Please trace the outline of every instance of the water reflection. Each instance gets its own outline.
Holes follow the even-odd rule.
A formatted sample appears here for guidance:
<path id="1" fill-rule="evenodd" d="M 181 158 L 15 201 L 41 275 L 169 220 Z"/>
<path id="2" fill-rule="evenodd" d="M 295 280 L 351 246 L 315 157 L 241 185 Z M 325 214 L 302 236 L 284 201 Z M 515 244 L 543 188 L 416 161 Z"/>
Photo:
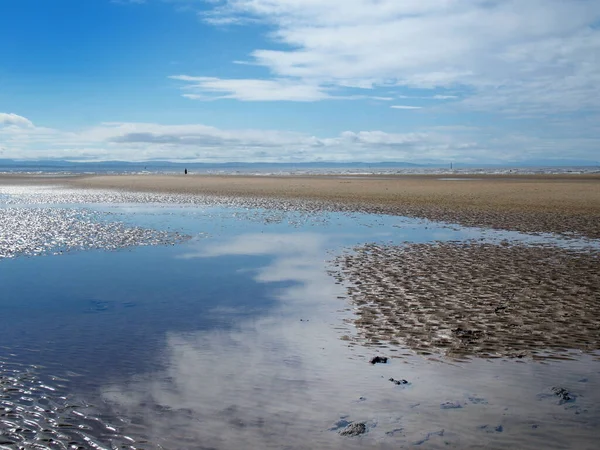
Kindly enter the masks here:
<path id="1" fill-rule="evenodd" d="M 326 273 L 327 248 L 335 242 L 319 233 L 273 234 L 245 234 L 218 243 L 198 242 L 193 251 L 187 251 L 178 258 L 212 260 L 235 255 L 271 258 L 261 268 L 238 266 L 241 271 L 252 270 L 254 281 L 271 286 L 270 294 L 280 302 L 264 316 L 241 320 L 233 329 L 168 333 L 163 354 L 164 368 L 105 386 L 102 394 L 118 414 L 129 418 L 150 441 L 168 448 L 359 448 L 363 447 L 392 448 L 417 445 L 433 448 L 451 446 L 465 448 L 484 444 L 492 447 L 545 448 L 593 448 L 597 439 L 600 414 L 599 363 L 586 356 L 576 362 L 544 364 L 477 360 L 467 365 L 451 364 L 415 357 L 406 348 L 381 350 L 393 358 L 389 364 L 372 366 L 367 362 L 373 351 L 346 345 L 336 328 L 342 325 L 335 311 L 343 306 L 343 300 L 333 301 L 342 290 Z M 340 428 L 351 422 L 365 424 L 366 434 L 355 438 L 340 436 Z M 565 386 L 576 400 L 562 404 L 552 391 L 554 385 Z M 398 387 L 388 379 L 406 379 L 409 383 Z"/>
<path id="2" fill-rule="evenodd" d="M 198 206 L 199 201 L 176 196 L 73 192 L 48 194 L 29 193 L 17 202 L 70 203 L 70 208 L 94 208 L 130 225 L 156 230 L 175 230 L 197 237 L 181 246 L 135 248 L 118 252 L 77 252 L 67 255 L 3 260 L 0 272 L 0 325 L 5 353 L 14 353 L 19 363 L 42 364 L 40 380 L 54 371 L 62 376 L 60 395 L 85 398 L 102 410 L 103 403 L 95 397 L 98 385 L 110 411 L 89 411 L 89 421 L 104 416 L 104 423 L 135 440 L 135 448 L 335 448 L 421 446 L 552 448 L 594 448 L 597 441 L 600 413 L 600 364 L 591 357 L 546 364 L 477 360 L 465 365 L 422 359 L 403 347 L 378 349 L 392 360 L 389 364 L 372 366 L 367 361 L 378 350 L 361 348 L 339 338 L 353 330 L 342 321 L 348 307 L 345 291 L 325 270 L 340 248 L 368 242 L 386 242 L 481 239 L 496 243 L 504 239 L 586 247 L 590 242 L 452 226 L 414 219 L 360 214 L 305 213 L 236 207 Z M 342 426 L 352 422 L 365 424 L 366 434 L 355 439 L 338 435 Z M 107 426 L 91 435 L 106 447 L 119 442 Z M 551 387 L 567 388 L 575 400 L 561 404 Z M 1 393 L 15 403 L 4 408 L 23 408 L 22 392 Z M 12 389 L 17 381 L 5 378 L 1 388 Z M 396 386 L 389 379 L 407 379 L 407 385 Z M 152 200 L 162 205 L 145 206 Z M 47 422 L 58 429 L 59 421 Z"/>
<path id="3" fill-rule="evenodd" d="M 171 447 L 198 442 L 207 447 L 228 448 L 281 448 L 283 436 L 295 448 L 304 441 L 308 430 L 315 430 L 311 443 L 328 442 L 322 426 L 340 418 L 330 412 L 315 411 L 315 406 L 323 402 L 332 404 L 344 393 L 335 378 L 326 376 L 345 356 L 331 350 L 333 346 L 341 349 L 342 345 L 331 333 L 331 318 L 322 314 L 332 309 L 331 299 L 342 292 L 325 271 L 324 253 L 328 241 L 326 236 L 314 233 L 290 234 L 245 234 L 218 244 L 199 242 L 197 250 L 180 255 L 182 259 L 215 258 L 236 255 L 266 255 L 274 258 L 265 266 L 252 270 L 258 283 L 275 283 L 277 287 L 271 294 L 280 300 L 279 306 L 266 317 L 241 322 L 235 331 L 215 331 L 168 335 L 165 359 L 168 363 L 165 372 L 149 374 L 142 379 L 107 388 L 104 393 L 105 398 L 125 408 L 128 414 L 150 415 L 148 422 L 153 424 L 153 439 L 167 444 L 176 436 L 184 440 Z M 169 410 L 168 419 L 153 417 L 154 408 L 144 408 L 143 405 L 159 405 L 161 410 Z"/>
<path id="4" fill-rule="evenodd" d="M 271 294 L 283 302 L 279 308 L 302 308 L 305 314 L 310 311 L 305 308 L 309 303 L 316 307 L 327 307 L 336 296 L 341 296 L 344 292 L 333 283 L 326 271 L 327 250 L 339 245 L 332 236 L 316 233 L 250 233 L 237 236 L 220 243 L 202 242 L 197 251 L 181 254 L 182 259 L 227 257 L 231 256 L 256 256 L 265 255 L 272 258 L 266 266 L 248 268 L 253 274 L 253 279 L 259 283 L 288 283 L 286 287 L 281 287 Z"/>

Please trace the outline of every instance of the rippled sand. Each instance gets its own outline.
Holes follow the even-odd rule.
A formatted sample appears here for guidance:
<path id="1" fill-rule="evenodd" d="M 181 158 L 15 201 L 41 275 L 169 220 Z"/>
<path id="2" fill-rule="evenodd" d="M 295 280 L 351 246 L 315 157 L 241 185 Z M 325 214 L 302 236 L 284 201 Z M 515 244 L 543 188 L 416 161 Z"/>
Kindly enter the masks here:
<path id="1" fill-rule="evenodd" d="M 369 345 L 403 344 L 420 353 L 441 353 L 455 357 L 475 356 L 490 357 L 569 357 L 567 350 L 594 351 L 600 349 L 600 251 L 575 251 L 548 246 L 504 245 L 473 243 L 454 243 L 412 244 L 404 246 L 366 245 L 337 259 L 336 263 L 339 267 L 338 280 L 349 282 L 348 293 L 356 307 L 356 324 L 361 338 Z"/>
<path id="2" fill-rule="evenodd" d="M 108 419 L 95 407 L 83 401 L 74 399 L 67 387 L 69 380 L 58 376 L 48 375 L 42 376 L 43 368 L 33 365 L 25 365 L 4 356 L 0 360 L 0 449 L 96 449 L 113 448 L 128 449 L 141 448 L 144 442 L 118 432 L 117 428 L 123 425 L 122 421 L 115 417 Z M 110 443 L 111 447 L 107 447 L 105 443 Z"/>

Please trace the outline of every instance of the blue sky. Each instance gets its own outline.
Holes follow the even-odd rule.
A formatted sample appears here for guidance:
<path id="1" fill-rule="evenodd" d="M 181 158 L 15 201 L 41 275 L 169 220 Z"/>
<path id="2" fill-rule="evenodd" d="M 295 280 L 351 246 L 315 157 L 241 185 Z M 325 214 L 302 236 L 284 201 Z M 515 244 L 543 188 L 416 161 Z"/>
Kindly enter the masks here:
<path id="1" fill-rule="evenodd" d="M 527 161 L 600 160 L 600 2 L 591 0 L 25 0 L 0 1 L 0 158 L 95 160 L 293 161 L 382 161 L 495 163 Z"/>

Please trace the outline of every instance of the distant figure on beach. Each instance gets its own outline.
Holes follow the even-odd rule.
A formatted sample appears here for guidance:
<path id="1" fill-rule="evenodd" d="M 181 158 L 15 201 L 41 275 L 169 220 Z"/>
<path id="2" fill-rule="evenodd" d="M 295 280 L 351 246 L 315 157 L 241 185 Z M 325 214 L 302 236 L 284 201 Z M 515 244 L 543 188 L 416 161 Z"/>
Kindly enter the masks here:
<path id="1" fill-rule="evenodd" d="M 184 173 L 186 176 L 188 172 L 187 169 L 187 168 L 185 168 Z"/>

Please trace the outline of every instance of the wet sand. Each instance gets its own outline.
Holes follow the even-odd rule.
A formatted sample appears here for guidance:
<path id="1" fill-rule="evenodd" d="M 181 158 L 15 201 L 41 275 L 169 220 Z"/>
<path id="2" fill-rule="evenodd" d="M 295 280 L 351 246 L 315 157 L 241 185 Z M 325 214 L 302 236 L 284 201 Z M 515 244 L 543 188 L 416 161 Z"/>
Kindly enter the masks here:
<path id="1" fill-rule="evenodd" d="M 227 196 L 292 199 L 321 202 L 337 205 L 341 209 L 428 218 L 471 226 L 482 226 L 531 232 L 575 233 L 600 239 L 600 175 L 486 176 L 460 176 L 459 180 L 448 176 L 405 175 L 401 176 L 292 176 L 282 177 L 250 176 L 197 176 L 128 175 L 124 176 L 106 176 L 78 177 L 67 180 L 68 184 L 79 187 L 106 188 Z"/>
<path id="2" fill-rule="evenodd" d="M 481 226 L 530 232 L 550 232 L 581 235 L 600 239 L 600 175 L 503 175 L 451 176 L 447 175 L 351 176 L 250 176 L 169 175 L 130 175 L 45 177 L 1 175 L 0 184 L 66 184 L 74 187 L 120 189 L 147 192 L 157 192 L 220 196 L 290 200 L 322 204 L 339 209 L 419 217 L 471 226 Z"/>
<path id="3" fill-rule="evenodd" d="M 283 441 L 291 448 L 391 448 L 419 446 L 430 448 L 595 448 L 598 436 L 598 368 L 600 281 L 598 242 L 581 241 L 578 251 L 565 249 L 576 241 L 539 236 L 544 246 L 516 244 L 487 231 L 477 234 L 479 241 L 392 245 L 365 245 L 338 258 L 338 285 L 327 273 L 326 239 L 311 241 L 308 234 L 282 240 L 262 217 L 258 233 L 230 236 L 229 240 L 201 243 L 183 258 L 166 259 L 164 254 L 142 259 L 123 259 L 131 252 L 95 254 L 96 263 L 117 255 L 104 265 L 70 262 L 77 254 L 44 263 L 44 258 L 17 261 L 5 279 L 19 283 L 19 289 L 11 288 L 16 305 L 30 301 L 38 308 L 45 296 L 58 295 L 56 317 L 40 309 L 48 328 L 22 327 L 30 333 L 6 332 L 15 338 L 0 359 L 0 438 L 5 445 L 54 444 L 124 448 L 192 448 L 199 442 L 211 448 L 281 448 Z M 208 268 L 223 269 L 212 260 L 191 267 L 189 283 L 173 282 L 182 269 L 176 262 L 245 254 L 235 273 L 255 273 L 255 283 L 272 284 L 282 308 L 259 320 L 231 308 L 188 310 L 177 309 L 191 296 L 196 305 L 198 292 L 219 281 Z M 14 190 L 7 209 L 22 205 L 119 203 L 202 204 L 206 196 L 44 188 L 28 193 Z M 72 216 L 43 221 L 31 214 L 45 214 L 45 206 L 36 212 L 21 211 L 6 224 L 10 233 L 18 233 L 20 226 L 52 233 Z M 270 215 L 281 213 L 268 208 L 309 208 L 306 200 L 279 202 L 275 196 L 259 201 L 250 196 L 240 196 L 247 207 L 262 205 Z M 107 378 L 91 369 L 102 352 L 134 374 Z M 399 218 L 377 218 L 361 223 L 374 232 L 358 242 L 395 232 Z M 36 277 L 31 285 L 42 286 L 43 295 L 23 295 L 20 273 L 46 273 L 59 263 L 58 277 Z M 158 364 L 142 365 L 122 349 L 133 348 L 136 356 L 149 346 L 157 349 Z M 340 308 L 347 308 L 346 287 L 357 317 L 343 313 L 360 332 L 340 340 L 352 327 L 341 323 Z M 168 291 L 157 290 L 147 274 L 139 278 L 129 269 L 148 266 L 160 269 L 151 273 L 168 286 Z M 197 329 L 200 316 L 236 326 L 233 331 Z M 242 296 L 250 292 L 248 307 L 254 307 L 259 298 L 232 274 L 226 280 Z M 92 267 L 100 267 L 83 291 L 65 289 Z M 99 341 L 86 340 L 80 320 L 88 316 L 101 336 Z M 67 338 L 57 354 L 78 362 L 80 370 L 47 352 L 63 334 Z M 156 321 L 144 324 L 144 315 L 152 315 L 151 304 L 165 304 Z M 71 298 L 83 313 L 65 315 L 62 302 Z M 68 232 L 108 235 L 111 229 L 68 228 Z M 158 339 L 142 339 L 139 348 L 131 345 L 147 326 Z M 179 222 L 163 222 L 170 212 L 152 219 L 161 229 Z M 231 294 L 226 290 L 209 293 L 210 304 Z M 374 355 L 391 357 L 387 364 L 368 364 Z M 180 317 L 191 317 L 193 326 L 174 327 Z M 344 435 L 347 428 L 359 425 L 360 436 Z M 526 365 L 530 357 L 558 359 Z M 248 255 L 258 255 L 257 266 L 247 266 Z M 333 204 L 311 199 L 312 209 Z M 163 342 L 161 323 L 171 323 Z M 331 222 L 335 234 L 346 229 Z M 346 219 L 358 221 L 357 214 L 342 215 Z M 127 212 L 139 220 L 139 208 Z M 37 366 L 44 357 L 53 364 Z M 208 224 L 217 220 L 202 214 Z M 32 359 L 35 367 L 21 364 Z M 97 287 L 110 284 L 106 291 Z"/>
<path id="4" fill-rule="evenodd" d="M 576 251 L 547 246 L 511 245 L 507 242 L 499 245 L 472 242 L 450 243 L 411 244 L 404 246 L 366 245 L 337 259 L 337 280 L 349 282 L 348 293 L 356 308 L 356 317 L 353 321 L 357 328 L 360 342 L 375 346 L 391 344 L 406 346 L 421 354 L 443 354 L 450 357 L 521 357 L 567 359 L 572 357 L 571 351 L 595 352 L 600 349 L 600 251 Z"/>

